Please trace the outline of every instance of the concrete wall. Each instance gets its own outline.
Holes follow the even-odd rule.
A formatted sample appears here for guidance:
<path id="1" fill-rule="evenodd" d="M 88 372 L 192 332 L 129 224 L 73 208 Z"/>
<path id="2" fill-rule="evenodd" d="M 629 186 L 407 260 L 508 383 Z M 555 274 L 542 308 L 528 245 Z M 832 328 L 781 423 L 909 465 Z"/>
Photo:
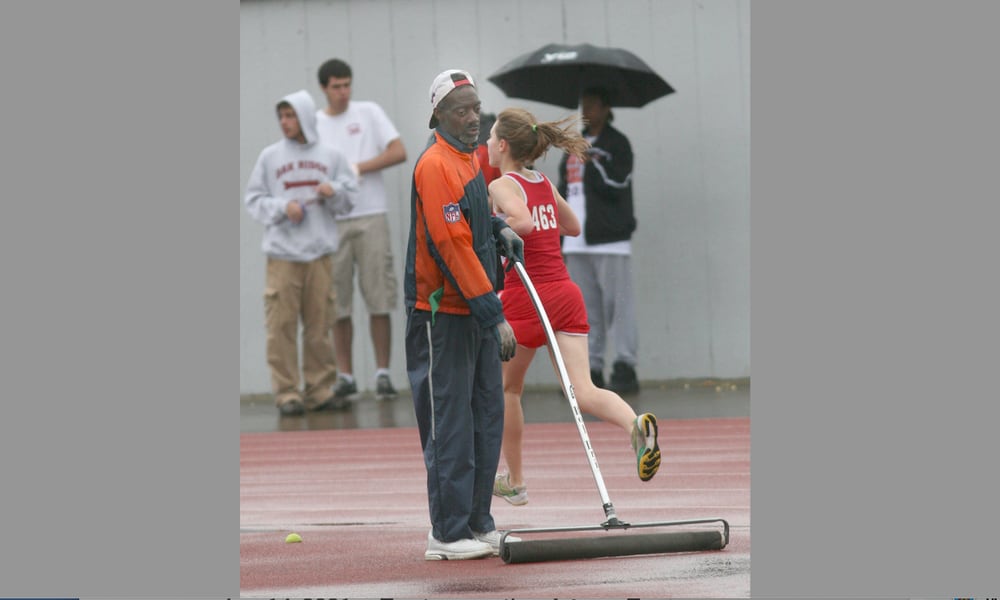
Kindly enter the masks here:
<path id="1" fill-rule="evenodd" d="M 741 378 L 750 377 L 749 0 L 515 0 L 503 3 L 474 0 L 243 1 L 240 6 L 240 166 L 232 203 L 240 218 L 240 394 L 269 392 L 263 313 L 264 260 L 260 250 L 262 226 L 249 218 L 242 203 L 246 182 L 260 149 L 280 137 L 273 106 L 282 95 L 306 88 L 321 107 L 326 103 L 316 79 L 317 66 L 330 57 L 344 58 L 354 69 L 353 98 L 378 101 L 394 121 L 408 150 L 408 161 L 386 171 L 396 271 L 400 279 L 409 215 L 408 202 L 412 167 L 429 134 L 427 89 L 434 75 L 446 68 L 466 68 L 477 78 L 484 111 L 496 112 L 508 106 L 523 106 L 544 120 L 562 118 L 567 109 L 507 97 L 486 78 L 513 57 L 548 43 L 588 43 L 625 48 L 640 56 L 678 91 L 641 109 L 615 109 L 615 126 L 630 137 L 636 156 L 634 189 L 639 226 L 634 238 L 634 273 L 639 297 L 640 343 L 639 378 L 646 380 L 710 377 Z M 375 371 L 365 312 L 355 316 L 355 375 L 368 387 Z M 402 335 L 404 319 L 402 308 L 393 313 L 392 371 L 397 387 L 406 388 Z M 548 359 L 540 352 L 528 374 L 528 384 L 555 383 Z M 555 178 L 558 151 L 537 164 Z"/>

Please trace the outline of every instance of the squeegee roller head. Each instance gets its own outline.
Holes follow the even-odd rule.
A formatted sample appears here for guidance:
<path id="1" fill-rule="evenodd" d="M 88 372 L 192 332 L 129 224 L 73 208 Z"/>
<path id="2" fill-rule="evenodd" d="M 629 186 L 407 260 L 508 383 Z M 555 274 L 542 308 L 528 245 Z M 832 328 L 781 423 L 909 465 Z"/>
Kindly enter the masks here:
<path id="1" fill-rule="evenodd" d="M 725 546 L 723 533 L 716 531 L 690 531 L 681 532 L 598 536 L 586 538 L 537 540 L 531 541 L 527 540 L 502 544 L 501 557 L 505 563 L 519 563 L 650 554 L 719 550 Z"/>

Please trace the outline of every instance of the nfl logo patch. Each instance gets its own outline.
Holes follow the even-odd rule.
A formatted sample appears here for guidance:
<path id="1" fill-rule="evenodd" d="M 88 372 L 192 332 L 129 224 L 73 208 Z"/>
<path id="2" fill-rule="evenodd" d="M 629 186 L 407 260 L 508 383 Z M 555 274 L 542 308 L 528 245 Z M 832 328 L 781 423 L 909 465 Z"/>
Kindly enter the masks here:
<path id="1" fill-rule="evenodd" d="M 443 208 L 445 221 L 449 223 L 458 223 L 461 219 L 461 211 L 459 205 L 456 203 L 452 203 L 444 206 Z"/>

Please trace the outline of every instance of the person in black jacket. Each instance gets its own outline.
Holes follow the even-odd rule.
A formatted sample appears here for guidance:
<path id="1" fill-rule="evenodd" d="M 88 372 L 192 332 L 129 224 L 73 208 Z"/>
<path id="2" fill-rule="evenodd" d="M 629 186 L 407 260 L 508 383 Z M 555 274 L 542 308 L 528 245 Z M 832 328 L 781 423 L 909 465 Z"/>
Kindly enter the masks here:
<path id="1" fill-rule="evenodd" d="M 636 393 L 639 388 L 636 373 L 638 338 L 631 268 L 631 237 L 636 228 L 632 192 L 633 153 L 628 138 L 609 124 L 613 119 L 608 91 L 602 88 L 590 88 L 581 93 L 581 112 L 587 124 L 582 134 L 592 145 L 585 162 L 571 155 L 564 156 L 559 167 L 559 190 L 583 223 L 583 236 L 564 238 L 562 248 L 570 275 L 580 288 L 584 296 L 590 327 L 589 348 L 591 376 L 596 386 L 605 387 L 603 374 L 606 340 L 610 331 L 614 333 L 614 359 L 609 388 L 619 394 Z"/>

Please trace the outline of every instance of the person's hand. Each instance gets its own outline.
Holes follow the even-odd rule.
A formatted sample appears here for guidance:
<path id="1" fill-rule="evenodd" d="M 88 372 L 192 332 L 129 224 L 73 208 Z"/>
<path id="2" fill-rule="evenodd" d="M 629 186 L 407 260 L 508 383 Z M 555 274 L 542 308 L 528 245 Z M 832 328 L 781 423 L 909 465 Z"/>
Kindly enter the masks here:
<path id="1" fill-rule="evenodd" d="M 499 234 L 504 256 L 508 257 L 508 263 L 507 270 L 513 269 L 513 261 L 524 263 L 524 247 L 523 240 L 509 227 L 505 227 L 500 230 Z"/>
<path id="2" fill-rule="evenodd" d="M 329 182 L 325 182 L 317 186 L 316 190 L 318 195 L 322 198 L 328 198 L 334 196 L 335 192 L 332 186 Z"/>
<path id="3" fill-rule="evenodd" d="M 494 328 L 494 334 L 498 342 L 500 350 L 499 354 L 502 361 L 506 362 L 513 358 L 515 354 L 517 343 L 513 329 L 505 319 Z"/>
<path id="4" fill-rule="evenodd" d="M 296 200 L 292 200 L 286 204 L 286 215 L 292 223 L 297 224 L 303 220 L 304 216 L 304 210 L 300 203 Z"/>
<path id="5" fill-rule="evenodd" d="M 350 167 L 356 179 L 360 178 L 360 170 L 358 164 L 351 163 Z"/>

